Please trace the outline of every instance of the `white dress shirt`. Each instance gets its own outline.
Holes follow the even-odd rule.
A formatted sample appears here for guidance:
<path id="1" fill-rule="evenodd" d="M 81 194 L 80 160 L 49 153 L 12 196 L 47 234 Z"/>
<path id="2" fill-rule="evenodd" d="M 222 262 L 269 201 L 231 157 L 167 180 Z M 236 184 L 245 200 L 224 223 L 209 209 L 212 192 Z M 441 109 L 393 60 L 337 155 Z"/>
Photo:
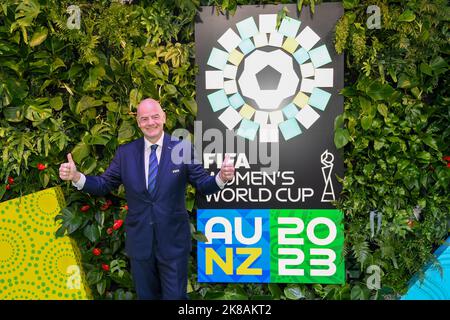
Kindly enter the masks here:
<path id="1" fill-rule="evenodd" d="M 145 157 L 144 155 L 145 165 L 145 174 L 146 186 L 148 189 L 148 177 L 149 163 L 149 159 L 151 151 L 151 147 L 153 144 L 144 137 L 144 151 Z M 156 143 L 158 146 L 156 150 L 156 154 L 159 165 L 164 139 L 164 131 L 160 138 Z M 86 178 L 84 174 L 80 172 L 80 178 L 77 183 L 73 182 L 72 183 L 79 191 L 83 188 L 86 181 Z M 216 182 L 220 189 L 223 189 L 226 183 L 220 178 L 219 174 L 215 175 Z"/>

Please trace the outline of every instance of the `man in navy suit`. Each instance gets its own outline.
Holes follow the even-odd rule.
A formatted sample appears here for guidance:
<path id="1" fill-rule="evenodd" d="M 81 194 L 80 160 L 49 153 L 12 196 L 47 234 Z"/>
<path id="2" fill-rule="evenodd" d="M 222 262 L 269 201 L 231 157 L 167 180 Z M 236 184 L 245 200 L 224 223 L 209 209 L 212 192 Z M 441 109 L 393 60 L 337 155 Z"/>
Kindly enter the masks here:
<path id="1" fill-rule="evenodd" d="M 62 180 L 71 181 L 77 188 L 92 195 L 101 196 L 105 195 L 123 183 L 125 188 L 127 203 L 129 209 L 125 223 L 126 233 L 126 252 L 130 259 L 135 288 L 139 299 L 187 299 L 188 261 L 191 249 L 191 239 L 189 217 L 185 207 L 185 192 L 188 181 L 203 194 L 212 194 L 223 188 L 226 183 L 234 177 L 234 165 L 225 160 L 218 175 L 212 177 L 198 162 L 194 161 L 194 149 L 190 143 L 176 139 L 163 131 L 166 116 L 157 100 L 144 99 L 137 108 L 137 124 L 145 136 L 127 144 L 119 146 L 111 163 L 104 173 L 99 176 L 86 176 L 78 171 L 70 153 L 68 155 L 68 162 L 60 165 L 59 173 Z"/>

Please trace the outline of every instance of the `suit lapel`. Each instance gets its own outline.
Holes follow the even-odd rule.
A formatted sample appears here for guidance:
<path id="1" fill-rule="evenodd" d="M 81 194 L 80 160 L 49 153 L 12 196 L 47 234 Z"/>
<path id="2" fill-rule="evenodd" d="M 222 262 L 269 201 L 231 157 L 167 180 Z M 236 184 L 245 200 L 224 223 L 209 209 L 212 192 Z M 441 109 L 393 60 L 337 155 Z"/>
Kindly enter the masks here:
<path id="1" fill-rule="evenodd" d="M 144 137 L 143 137 L 139 139 L 139 143 L 137 143 L 137 148 L 136 152 L 137 158 L 137 169 L 138 190 L 144 190 L 145 195 L 149 197 L 150 197 L 150 195 L 147 190 L 145 172 L 145 148 Z"/>

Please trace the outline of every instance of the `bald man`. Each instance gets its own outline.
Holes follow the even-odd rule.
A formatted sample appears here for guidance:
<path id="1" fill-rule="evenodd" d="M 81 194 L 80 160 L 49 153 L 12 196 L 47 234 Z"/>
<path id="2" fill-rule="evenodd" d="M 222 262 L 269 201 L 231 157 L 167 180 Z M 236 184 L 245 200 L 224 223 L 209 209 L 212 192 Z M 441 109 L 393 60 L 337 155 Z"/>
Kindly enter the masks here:
<path id="1" fill-rule="evenodd" d="M 131 270 L 138 299 L 187 299 L 188 261 L 191 249 L 191 239 L 189 218 L 185 205 L 185 192 L 187 183 L 191 183 L 197 190 L 206 195 L 214 193 L 223 188 L 226 183 L 234 177 L 234 166 L 228 161 L 224 161 L 219 174 L 214 177 L 209 175 L 202 165 L 194 161 L 194 150 L 190 143 L 176 139 L 164 132 L 166 116 L 158 101 L 151 99 L 145 99 L 138 105 L 136 121 L 144 136 L 135 141 L 119 146 L 111 163 L 105 172 L 99 176 L 86 176 L 78 171 L 70 153 L 68 155 L 68 162 L 61 164 L 59 171 L 61 180 L 71 181 L 77 189 L 95 196 L 103 196 L 122 184 L 125 188 L 127 203 L 129 209 L 125 223 L 126 233 L 126 251 L 131 263 Z M 180 163 L 180 158 L 171 153 L 176 150 L 177 155 L 181 151 L 181 156 L 184 160 Z"/>

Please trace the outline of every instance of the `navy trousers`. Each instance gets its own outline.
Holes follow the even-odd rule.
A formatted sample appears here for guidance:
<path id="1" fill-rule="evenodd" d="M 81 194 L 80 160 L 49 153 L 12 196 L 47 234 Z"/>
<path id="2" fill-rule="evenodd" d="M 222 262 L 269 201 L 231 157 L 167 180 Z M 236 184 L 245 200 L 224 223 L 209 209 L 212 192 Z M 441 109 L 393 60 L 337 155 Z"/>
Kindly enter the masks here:
<path id="1" fill-rule="evenodd" d="M 160 257 L 155 249 L 156 244 L 153 240 L 154 246 L 152 249 L 152 256 L 146 260 L 130 259 L 131 265 L 131 270 L 136 292 L 139 300 L 187 300 L 188 263 L 189 255 L 171 260 L 164 259 Z"/>

